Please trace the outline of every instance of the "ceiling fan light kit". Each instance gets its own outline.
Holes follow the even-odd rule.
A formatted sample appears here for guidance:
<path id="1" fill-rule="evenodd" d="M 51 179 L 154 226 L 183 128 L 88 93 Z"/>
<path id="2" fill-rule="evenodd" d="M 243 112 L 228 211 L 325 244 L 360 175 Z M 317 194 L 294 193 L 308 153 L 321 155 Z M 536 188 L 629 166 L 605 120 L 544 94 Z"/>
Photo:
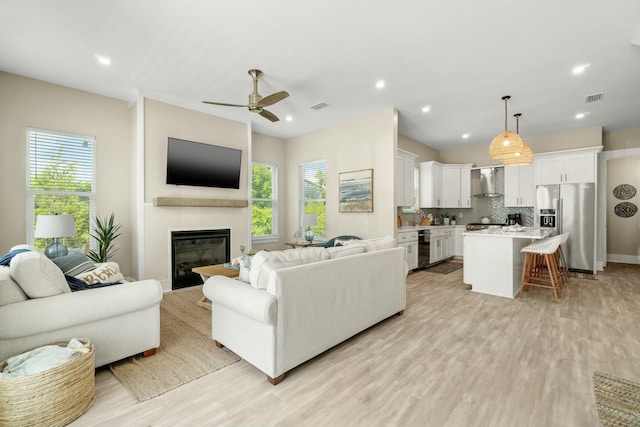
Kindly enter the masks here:
<path id="1" fill-rule="evenodd" d="M 248 74 L 252 77 L 253 83 L 253 90 L 249 97 L 249 101 L 247 105 L 207 101 L 201 101 L 204 103 L 215 105 L 237 107 L 246 107 L 251 112 L 257 113 L 263 117 L 273 122 L 279 121 L 279 118 L 274 114 L 264 108 L 281 101 L 290 95 L 285 91 L 280 91 L 267 96 L 263 98 L 258 92 L 258 79 L 264 74 L 261 70 L 253 69 L 248 71 Z"/>
<path id="2" fill-rule="evenodd" d="M 531 164 L 533 160 L 533 153 L 530 147 L 524 144 L 522 150 L 513 154 L 502 159 L 505 166 L 511 166 L 524 165 Z M 519 134 L 519 117 L 523 114 L 518 113 L 513 116 L 516 117 L 516 134 Z"/>
<path id="3" fill-rule="evenodd" d="M 521 137 L 516 133 L 512 132 L 507 129 L 507 102 L 511 97 L 507 95 L 502 97 L 505 103 L 505 131 L 494 138 L 490 145 L 489 152 L 491 157 L 495 159 L 503 159 L 514 155 L 518 153 L 522 152 L 524 144 Z"/>

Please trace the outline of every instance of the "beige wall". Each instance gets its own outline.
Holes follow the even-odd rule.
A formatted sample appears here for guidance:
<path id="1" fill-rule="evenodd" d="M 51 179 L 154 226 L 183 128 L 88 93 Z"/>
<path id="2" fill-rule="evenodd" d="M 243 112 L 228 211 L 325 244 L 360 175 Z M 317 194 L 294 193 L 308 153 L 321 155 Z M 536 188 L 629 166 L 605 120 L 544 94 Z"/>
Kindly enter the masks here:
<path id="1" fill-rule="evenodd" d="M 545 135 L 528 137 L 524 135 L 524 141 L 532 150 L 534 154 L 548 152 L 598 146 L 602 145 L 603 140 L 601 127 L 597 127 Z M 439 161 L 443 163 L 472 163 L 477 166 L 499 165 L 502 161 L 493 159 L 489 155 L 489 147 L 491 140 L 484 144 L 480 144 L 469 147 L 458 148 L 447 150 L 441 150 Z"/>
<path id="2" fill-rule="evenodd" d="M 635 148 L 640 148 L 640 128 L 636 128 L 632 129 L 628 129 L 617 131 L 605 132 L 603 136 L 603 150 L 605 151 Z"/>
<path id="3" fill-rule="evenodd" d="M 398 148 L 415 154 L 419 157 L 416 158 L 416 164 L 421 162 L 432 161 L 439 161 L 439 153 L 438 151 L 412 139 L 401 134 L 398 134 Z"/>
<path id="4" fill-rule="evenodd" d="M 628 218 L 619 217 L 614 212 L 615 205 L 624 201 L 631 202 L 640 208 L 640 156 L 608 160 L 607 164 L 607 248 L 608 258 L 613 261 L 633 262 L 640 263 L 640 213 Z M 629 184 L 634 186 L 637 191 L 636 196 L 628 200 L 617 199 L 613 194 L 613 189 L 620 184 Z"/>
<path id="5" fill-rule="evenodd" d="M 287 164 L 288 177 L 287 182 L 287 209 L 288 225 L 285 231 L 286 236 L 291 236 L 298 229 L 300 220 L 298 171 L 299 163 L 318 160 L 326 160 L 327 208 L 327 237 L 333 237 L 344 234 L 357 235 L 364 238 L 370 238 L 388 235 L 393 236 L 395 232 L 395 188 L 394 181 L 395 155 L 397 147 L 397 111 L 391 108 L 360 119 L 291 139 L 286 141 Z M 339 213 L 338 192 L 338 173 L 364 169 L 374 169 L 374 213 Z"/>
<path id="6" fill-rule="evenodd" d="M 282 249 L 287 241 L 291 241 L 294 236 L 290 236 L 286 233 L 287 227 L 287 180 L 288 172 L 286 168 L 285 141 L 282 139 L 268 136 L 256 133 L 252 133 L 251 149 L 252 153 L 252 161 L 268 163 L 277 165 L 278 185 L 277 183 L 278 199 L 278 213 L 279 217 L 278 226 L 279 238 L 277 243 L 252 244 L 255 251 L 263 249 L 270 250 L 275 250 Z"/>
<path id="7" fill-rule="evenodd" d="M 171 289 L 170 262 L 170 231 L 212 228 L 231 228 L 231 257 L 240 255 L 240 245 L 249 246 L 248 232 L 250 208 L 198 207 L 155 207 L 152 203 L 154 197 L 179 197 L 248 200 L 248 131 L 247 124 L 221 118 L 152 100 L 145 98 L 144 113 L 144 190 L 145 194 L 144 219 L 144 276 L 160 280 L 164 289 Z M 240 189 L 230 189 L 166 185 L 166 170 L 167 140 L 169 136 L 198 142 L 243 149 Z"/>
<path id="8" fill-rule="evenodd" d="M 8 250 L 12 245 L 26 242 L 26 128 L 29 127 L 96 137 L 96 167 L 97 215 L 104 217 L 113 212 L 117 221 L 122 223 L 122 235 L 114 242 L 118 250 L 113 260 L 119 263 L 125 275 L 130 274 L 131 247 L 131 196 L 133 179 L 131 149 L 131 114 L 126 102 L 102 96 L 7 73 L 0 71 L 0 173 L 1 189 L 0 220 L 3 225 L 0 234 L 0 251 Z"/>

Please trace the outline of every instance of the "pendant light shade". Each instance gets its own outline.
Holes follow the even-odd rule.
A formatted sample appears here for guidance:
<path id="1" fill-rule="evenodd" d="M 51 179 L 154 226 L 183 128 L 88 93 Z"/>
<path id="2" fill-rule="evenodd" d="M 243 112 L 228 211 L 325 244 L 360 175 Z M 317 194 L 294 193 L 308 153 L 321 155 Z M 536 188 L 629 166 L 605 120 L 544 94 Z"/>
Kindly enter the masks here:
<path id="1" fill-rule="evenodd" d="M 507 102 L 510 98 L 510 96 L 506 96 L 502 97 L 505 103 L 505 131 L 494 138 L 490 145 L 490 156 L 495 159 L 504 159 L 518 153 L 522 152 L 524 144 L 520 136 L 516 133 L 512 132 L 507 129 Z"/>
<path id="2" fill-rule="evenodd" d="M 533 153 L 531 149 L 524 143 L 522 150 L 514 153 L 502 159 L 505 166 L 526 165 L 532 163 L 533 159 Z M 519 113 L 514 115 L 517 125 L 516 132 L 519 133 L 519 117 L 522 115 Z"/>

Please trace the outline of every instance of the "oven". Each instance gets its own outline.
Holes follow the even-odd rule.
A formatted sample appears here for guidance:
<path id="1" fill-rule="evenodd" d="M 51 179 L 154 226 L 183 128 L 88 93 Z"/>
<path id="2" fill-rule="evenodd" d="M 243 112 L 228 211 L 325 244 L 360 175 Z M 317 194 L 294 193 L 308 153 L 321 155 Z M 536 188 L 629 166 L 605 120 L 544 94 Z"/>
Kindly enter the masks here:
<path id="1" fill-rule="evenodd" d="M 418 230 L 418 268 L 422 268 L 430 266 L 431 243 L 430 238 L 430 229 Z"/>

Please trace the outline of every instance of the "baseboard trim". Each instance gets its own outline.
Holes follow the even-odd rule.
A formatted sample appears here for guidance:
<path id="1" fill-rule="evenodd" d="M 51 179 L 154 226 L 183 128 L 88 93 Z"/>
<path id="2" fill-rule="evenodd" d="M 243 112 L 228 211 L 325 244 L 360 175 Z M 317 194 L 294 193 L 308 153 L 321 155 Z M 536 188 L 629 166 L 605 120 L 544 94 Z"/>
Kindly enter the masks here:
<path id="1" fill-rule="evenodd" d="M 607 262 L 611 262 L 631 264 L 640 264 L 640 256 L 627 255 L 617 254 L 607 254 Z"/>

